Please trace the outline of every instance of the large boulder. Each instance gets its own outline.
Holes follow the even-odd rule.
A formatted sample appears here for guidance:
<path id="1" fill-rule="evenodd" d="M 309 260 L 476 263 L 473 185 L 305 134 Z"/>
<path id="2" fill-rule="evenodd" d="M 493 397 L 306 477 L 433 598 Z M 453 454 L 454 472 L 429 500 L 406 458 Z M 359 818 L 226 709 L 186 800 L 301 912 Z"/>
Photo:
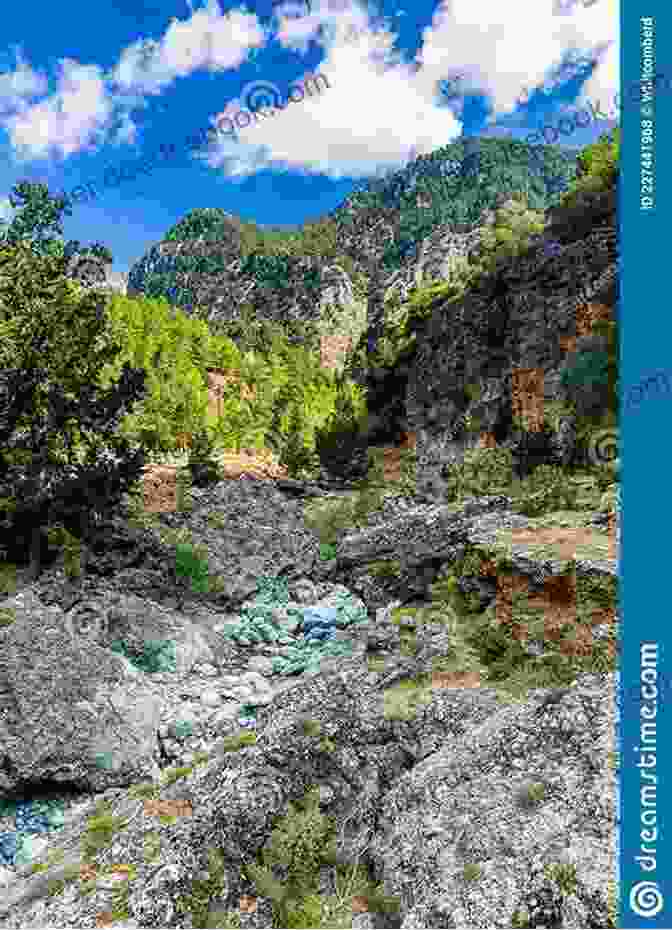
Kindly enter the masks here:
<path id="1" fill-rule="evenodd" d="M 502 705 L 493 690 L 437 688 L 427 691 L 409 712 L 398 689 L 383 690 L 382 673 L 363 674 L 359 657 L 279 697 L 261 713 L 256 743 L 198 766 L 168 787 L 157 788 L 153 801 L 125 789 L 105 797 L 115 830 L 84 856 L 88 808 L 53 839 L 52 856 L 62 849 L 64 861 L 35 876 L 25 868 L 7 889 L 0 911 L 3 927 L 86 926 L 109 910 L 111 879 L 123 863 L 126 890 L 122 919 L 128 927 L 191 927 L 196 919 L 237 912 L 244 927 L 273 927 L 271 900 L 257 889 L 244 868 L 266 847 L 273 825 L 312 787 L 319 788 L 319 814 L 333 819 L 336 863 L 364 866 L 382 890 L 386 905 L 364 895 L 357 902 L 372 927 L 512 927 L 517 919 L 542 927 L 608 926 L 613 906 L 610 890 L 617 878 L 615 774 L 608 761 L 613 748 L 614 688 L 612 679 L 587 675 L 560 695 L 540 691 L 523 704 Z M 323 902 L 335 903 L 335 867 L 325 859 L 318 876 Z M 67 893 L 67 868 L 94 880 L 93 895 Z M 149 826 L 163 813 L 159 842 L 148 857 Z M 66 877 L 65 891 L 46 896 L 55 879 Z"/>
<path id="2" fill-rule="evenodd" d="M 156 731 L 159 720 L 160 702 L 128 663 L 84 637 L 73 635 L 59 609 L 46 607 L 31 592 L 23 591 L 2 605 L 14 615 L 13 622 L 0 629 L 0 699 L 2 703 L 0 749 L 3 761 L 0 783 L 2 795 L 24 790 L 28 784 L 46 781 L 62 782 L 99 791 L 113 785 L 156 774 Z"/>

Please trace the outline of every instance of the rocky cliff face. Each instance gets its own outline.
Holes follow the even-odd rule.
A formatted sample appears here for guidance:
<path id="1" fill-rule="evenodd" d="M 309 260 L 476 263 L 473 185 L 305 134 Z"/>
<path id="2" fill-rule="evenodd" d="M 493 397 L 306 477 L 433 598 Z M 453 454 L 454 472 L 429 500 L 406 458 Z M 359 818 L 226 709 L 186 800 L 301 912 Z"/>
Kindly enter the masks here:
<path id="1" fill-rule="evenodd" d="M 68 264 L 68 276 L 75 280 L 84 287 L 102 287 L 115 292 L 126 294 L 128 277 L 128 273 L 113 272 L 110 268 L 101 258 L 91 255 L 75 255 Z"/>
<path id="2" fill-rule="evenodd" d="M 249 304 L 261 318 L 278 321 L 319 319 L 331 308 L 342 312 L 343 322 L 354 313 L 358 299 L 368 301 L 369 326 L 382 322 L 375 315 L 382 307 L 382 297 L 396 288 L 403 298 L 422 275 L 425 280 L 449 276 L 454 258 L 468 255 L 478 238 L 475 225 L 487 221 L 482 213 L 493 205 L 492 189 L 504 197 L 516 190 L 527 190 L 532 208 L 545 210 L 556 198 L 540 165 L 569 179 L 575 172 L 572 156 L 549 145 L 536 163 L 530 160 L 529 146 L 492 139 L 468 146 L 456 142 L 434 153 L 431 158 L 419 158 L 383 181 L 366 184 L 366 190 L 354 193 L 324 220 L 336 239 L 321 239 L 326 249 L 293 250 L 291 254 L 265 254 L 258 244 L 249 246 L 250 226 L 219 209 L 194 210 L 130 270 L 128 295 L 166 296 L 188 312 L 197 304 L 205 309 L 208 320 L 234 321 L 242 304 Z"/>
<path id="3" fill-rule="evenodd" d="M 162 243 L 152 248 L 143 261 L 141 269 L 135 268 L 129 279 L 129 295 L 148 292 L 138 286 L 142 275 L 155 274 L 175 277 L 176 296 L 187 293 L 194 305 L 205 309 L 208 321 L 227 322 L 237 319 L 241 307 L 247 303 L 260 318 L 283 323 L 290 321 L 317 322 L 333 317 L 362 318 L 362 308 L 358 308 L 352 280 L 346 271 L 335 264 L 325 264 L 315 257 L 271 256 L 241 256 L 239 245 L 233 242 L 188 240 Z M 188 257 L 189 264 L 180 260 Z"/>
<path id="4" fill-rule="evenodd" d="M 554 239 L 552 250 L 543 239 L 523 257 L 509 260 L 483 279 L 460 301 L 439 305 L 417 335 L 417 350 L 407 383 L 406 410 L 410 429 L 417 432 L 419 459 L 424 463 L 426 480 L 437 480 L 443 463 L 459 460 L 466 447 L 505 441 L 511 436 L 514 415 L 522 419 L 530 430 L 537 429 L 551 403 L 563 399 L 559 372 L 568 354 L 577 350 L 577 340 L 588 332 L 593 318 L 609 319 L 615 316 L 618 293 L 618 238 L 616 222 L 616 189 L 593 199 L 593 215 L 572 240 L 571 229 L 565 229 L 564 242 Z M 465 423 L 476 423 L 477 429 L 465 429 Z M 555 235 L 552 223 L 548 233 Z"/>

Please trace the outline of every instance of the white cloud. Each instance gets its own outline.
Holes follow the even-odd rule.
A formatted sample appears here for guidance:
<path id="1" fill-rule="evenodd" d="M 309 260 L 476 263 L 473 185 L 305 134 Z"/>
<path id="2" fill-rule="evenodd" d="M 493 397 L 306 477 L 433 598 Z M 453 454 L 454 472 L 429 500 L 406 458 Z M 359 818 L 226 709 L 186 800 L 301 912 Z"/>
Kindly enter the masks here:
<path id="1" fill-rule="evenodd" d="M 106 94 L 102 73 L 96 65 L 81 65 L 69 59 L 65 59 L 60 62 L 61 70 L 56 93 L 42 102 L 28 107 L 21 112 L 8 118 L 6 124 L 13 147 L 27 157 L 45 157 L 55 150 L 65 157 L 90 145 L 97 135 L 100 142 L 103 128 L 112 114 L 112 105 Z"/>
<path id="2" fill-rule="evenodd" d="M 280 16 L 279 43 L 304 53 L 311 39 L 323 46 L 326 55 L 317 73 L 325 75 L 329 86 L 297 103 L 291 103 L 271 118 L 261 119 L 238 131 L 240 143 L 223 133 L 206 153 L 196 153 L 195 157 L 205 158 L 212 167 L 223 167 L 228 175 L 241 178 L 270 165 L 322 173 L 334 178 L 364 175 L 406 162 L 412 147 L 421 155 L 446 144 L 461 133 L 461 124 L 449 109 L 437 106 L 436 89 L 423 83 L 414 62 L 405 62 L 394 46 L 395 34 L 382 27 L 373 27 L 362 9 L 315 0 L 310 15 L 295 17 Z M 211 120 L 216 127 L 220 118 L 231 118 L 247 105 L 244 94 Z M 277 98 L 285 102 L 291 88 L 275 86 Z"/>
<path id="3" fill-rule="evenodd" d="M 598 64 L 583 88 L 583 99 L 606 104 L 618 89 L 618 12 L 616 0 L 599 0 L 586 8 L 581 0 L 565 15 L 557 13 L 557 0 L 440 0 L 430 26 L 423 30 L 421 47 L 412 61 L 396 48 L 396 28 L 379 20 L 372 22 L 365 7 L 346 0 L 287 0 L 275 8 L 277 31 L 273 38 L 300 59 L 316 44 L 324 49 L 324 59 L 316 70 L 326 76 L 330 86 L 238 132 L 239 142 L 220 134 L 213 147 L 195 154 L 226 175 L 243 177 L 270 165 L 325 174 L 333 178 L 367 175 L 406 162 L 411 148 L 422 155 L 450 142 L 462 133 L 460 97 L 449 106 L 438 98 L 439 81 L 458 78 L 456 91 L 487 94 L 492 109 L 491 120 L 515 110 L 523 88 L 552 87 L 558 82 L 557 68 L 568 57 Z M 142 38 L 121 51 L 116 65 L 106 74 L 96 65 L 62 59 L 56 91 L 49 97 L 47 79 L 17 57 L 16 70 L 0 75 L 0 118 L 16 151 L 25 157 L 66 156 L 104 144 L 135 144 L 139 131 L 130 114 L 198 70 L 234 70 L 267 45 L 271 36 L 245 7 L 222 13 L 217 0 L 209 0 L 184 20 L 172 19 L 160 40 Z M 247 104 L 245 99 L 232 102 L 211 120 L 233 115 Z M 290 88 L 276 87 L 276 94 L 284 100 Z"/>
<path id="4" fill-rule="evenodd" d="M 4 224 L 10 224 L 17 211 L 12 207 L 9 198 L 0 199 L 0 229 L 4 228 Z"/>
<path id="5" fill-rule="evenodd" d="M 46 76 L 35 71 L 22 59 L 20 49 L 15 49 L 15 55 L 17 62 L 16 68 L 11 71 L 0 73 L 0 117 L 11 112 L 24 109 L 27 105 L 26 99 L 46 93 L 48 86 L 48 82 Z"/>
<path id="6" fill-rule="evenodd" d="M 160 93 L 177 79 L 203 69 L 214 71 L 237 68 L 246 58 L 250 49 L 262 46 L 267 39 L 255 15 L 235 10 L 223 15 L 216 0 L 208 0 L 207 6 L 194 12 L 185 22 L 173 18 L 161 41 L 141 39 L 122 51 L 116 66 L 108 76 L 96 64 L 85 65 L 71 59 L 59 60 L 60 73 L 56 92 L 37 103 L 28 100 L 48 93 L 48 80 L 20 60 L 14 70 L 0 76 L 0 123 L 7 130 L 12 145 L 20 159 L 43 158 L 55 155 L 66 157 L 82 150 L 94 148 L 106 142 L 117 145 L 136 142 L 137 128 L 130 115 L 132 110 L 146 106 L 146 96 Z"/>
<path id="7" fill-rule="evenodd" d="M 585 8 L 579 0 L 567 14 L 557 13 L 557 0 L 512 0 L 504 4 L 499 0 L 444 0 L 434 14 L 432 26 L 424 31 L 422 48 L 418 55 L 422 78 L 428 86 L 445 76 L 448 63 L 452 71 L 465 76 L 462 86 L 465 90 L 488 95 L 492 110 L 491 120 L 515 110 L 521 92 L 547 84 L 549 77 L 567 54 L 585 58 L 603 57 L 586 90 L 590 94 L 598 88 L 615 93 L 618 87 L 617 65 L 618 51 L 615 43 L 605 54 L 609 42 L 617 42 L 618 11 L 613 10 L 614 0 L 600 0 L 592 6 Z"/>
<path id="8" fill-rule="evenodd" d="M 459 94 L 485 94 L 491 106 L 490 122 L 516 109 L 523 89 L 545 86 L 548 92 L 558 83 L 557 70 L 565 59 L 599 63 L 584 88 L 584 98 L 599 100 L 614 94 L 618 85 L 618 51 L 615 0 L 600 0 L 588 8 L 578 3 L 565 14 L 560 14 L 555 0 L 441 0 L 430 26 L 423 31 L 421 47 L 414 62 L 404 61 L 395 47 L 395 32 L 371 23 L 365 10 L 347 0 L 312 0 L 310 13 L 299 0 L 290 0 L 277 9 L 279 26 L 276 38 L 282 45 L 305 56 L 312 40 L 323 47 L 326 55 L 318 70 L 328 78 L 329 88 L 237 132 L 239 142 L 222 133 L 208 152 L 195 154 L 232 177 L 244 177 L 270 165 L 325 174 L 333 178 L 371 174 L 375 169 L 404 163 L 412 146 L 423 155 L 461 135 L 461 96 L 449 107 L 436 105 L 439 81 L 453 78 Z M 232 118 L 246 104 L 243 96 L 212 119 L 215 126 L 220 117 Z M 277 88 L 278 96 L 286 99 L 288 88 Z"/>
<path id="9" fill-rule="evenodd" d="M 222 15 L 216 0 L 208 0 L 207 7 L 195 11 L 188 20 L 183 21 L 173 18 L 161 42 L 143 39 L 125 49 L 113 73 L 113 80 L 120 88 L 146 94 L 158 94 L 177 79 L 205 69 L 215 71 L 238 68 L 246 59 L 251 48 L 262 46 L 267 39 L 255 15 L 235 10 Z"/>

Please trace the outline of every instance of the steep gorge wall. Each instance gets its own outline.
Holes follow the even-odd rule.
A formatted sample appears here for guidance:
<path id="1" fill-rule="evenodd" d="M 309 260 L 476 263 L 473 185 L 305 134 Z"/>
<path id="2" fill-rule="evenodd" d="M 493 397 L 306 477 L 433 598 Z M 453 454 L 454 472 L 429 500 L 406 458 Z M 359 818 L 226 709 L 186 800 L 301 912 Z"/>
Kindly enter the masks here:
<path id="1" fill-rule="evenodd" d="M 546 405 L 561 399 L 560 370 L 568 354 L 576 349 L 576 338 L 584 334 L 592 318 L 614 318 L 618 295 L 618 235 L 616 221 L 616 189 L 601 195 L 591 230 L 572 242 L 570 233 L 548 256 L 541 243 L 520 259 L 511 259 L 481 281 L 461 301 L 440 305 L 427 320 L 417 336 L 417 351 L 407 384 L 406 409 L 409 428 L 418 435 L 418 455 L 429 475 L 446 462 L 459 460 L 468 446 L 504 441 L 511 433 L 513 416 L 522 416 L 530 430 L 537 429 Z M 465 416 L 475 418 L 480 430 L 464 435 Z"/>

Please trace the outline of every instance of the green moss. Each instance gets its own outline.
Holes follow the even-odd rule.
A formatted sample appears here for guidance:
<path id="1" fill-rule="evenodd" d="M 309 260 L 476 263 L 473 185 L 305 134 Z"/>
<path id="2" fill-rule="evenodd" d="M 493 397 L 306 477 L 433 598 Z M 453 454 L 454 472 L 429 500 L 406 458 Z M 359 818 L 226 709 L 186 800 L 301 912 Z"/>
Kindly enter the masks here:
<path id="1" fill-rule="evenodd" d="M 128 792 L 129 797 L 135 799 L 153 799 L 159 796 L 160 790 L 160 786 L 150 782 L 146 783 L 137 783 L 129 787 Z"/>
<path id="2" fill-rule="evenodd" d="M 185 777 L 192 773 L 194 769 L 194 765 L 188 765 L 190 766 L 179 767 L 168 769 L 162 774 L 162 786 L 165 787 L 180 779 Z"/>
<path id="3" fill-rule="evenodd" d="M 7 595 L 12 596 L 16 594 L 17 588 L 17 579 L 18 565 L 14 563 L 3 561 L 5 553 L 2 547 L 0 547 L 0 595 Z"/>
<path id="4" fill-rule="evenodd" d="M 546 792 L 546 788 L 544 784 L 540 783 L 529 783 L 520 788 L 517 794 L 518 801 L 521 807 L 526 808 L 531 808 L 537 805 L 544 799 Z"/>
<path id="5" fill-rule="evenodd" d="M 390 720 L 409 720 L 415 717 L 421 705 L 425 705 L 431 702 L 432 698 L 431 676 L 422 675 L 414 679 L 402 681 L 383 692 L 385 717 Z"/>
<path id="6" fill-rule="evenodd" d="M 619 891 L 618 884 L 612 880 L 607 883 L 607 911 L 608 915 L 607 926 L 610 930 L 615 930 L 619 925 Z"/>
<path id="7" fill-rule="evenodd" d="M 112 815 L 108 802 L 101 802 L 96 809 L 96 815 L 88 819 L 86 831 L 82 840 L 82 856 L 85 861 L 92 859 L 101 850 L 111 842 L 116 831 L 126 826 L 126 821 L 121 817 L 116 817 Z"/>
<path id="8" fill-rule="evenodd" d="M 221 575 L 209 575 L 209 589 L 210 593 L 220 593 L 226 590 L 227 583 L 225 577 Z"/>
<path id="9" fill-rule="evenodd" d="M 76 864 L 70 864 L 65 867 L 63 879 L 55 879 L 48 882 L 48 893 L 51 897 L 57 895 L 63 892 L 68 882 L 78 879 L 80 875 L 80 866 Z"/>
<path id="10" fill-rule="evenodd" d="M 236 735 L 225 737 L 219 742 L 220 751 L 225 752 L 232 752 L 237 751 L 247 746 L 254 745 L 257 739 L 256 733 L 248 731 L 243 731 Z"/>
<path id="11" fill-rule="evenodd" d="M 554 864 L 550 864 L 544 869 L 547 878 L 555 883 L 564 895 L 571 895 L 575 893 L 577 886 L 577 879 L 576 866 L 571 863 L 558 863 Z"/>
<path id="12" fill-rule="evenodd" d="M 178 817 L 174 815 L 159 815 L 159 822 L 164 826 L 171 826 L 178 822 Z"/>
<path id="13" fill-rule="evenodd" d="M 481 876 L 482 870 L 480 865 L 471 863 L 466 863 L 463 869 L 463 877 L 465 881 L 470 882 L 478 880 Z"/>
<path id="14" fill-rule="evenodd" d="M 391 560 L 387 561 L 380 561 L 369 563 L 367 567 L 369 572 L 379 577 L 398 577 L 400 572 L 400 562 L 397 560 Z"/>
<path id="15" fill-rule="evenodd" d="M 154 830 L 145 834 L 143 838 L 143 852 L 146 863 L 150 863 L 159 860 L 161 849 L 161 836 L 159 831 Z"/>
<path id="16" fill-rule="evenodd" d="M 0 628 L 4 626 L 8 626 L 15 622 L 16 618 L 16 611 L 12 608 L 0 608 Z"/>
<path id="17" fill-rule="evenodd" d="M 321 731 L 321 723 L 317 720 L 310 719 L 306 719 L 302 721 L 302 730 L 306 736 L 318 736 Z"/>
<path id="18" fill-rule="evenodd" d="M 512 930 L 526 930 L 530 925 L 529 921 L 530 919 L 529 913 L 524 909 L 517 909 L 512 914 L 510 919 Z"/>
<path id="19" fill-rule="evenodd" d="M 367 670 L 371 673 L 379 674 L 384 673 L 387 666 L 387 662 L 385 658 L 381 656 L 368 655 L 367 658 Z"/>
<path id="20" fill-rule="evenodd" d="M 48 883 L 48 892 L 49 896 L 55 896 L 62 893 L 65 890 L 66 882 L 62 880 L 53 880 Z"/>

